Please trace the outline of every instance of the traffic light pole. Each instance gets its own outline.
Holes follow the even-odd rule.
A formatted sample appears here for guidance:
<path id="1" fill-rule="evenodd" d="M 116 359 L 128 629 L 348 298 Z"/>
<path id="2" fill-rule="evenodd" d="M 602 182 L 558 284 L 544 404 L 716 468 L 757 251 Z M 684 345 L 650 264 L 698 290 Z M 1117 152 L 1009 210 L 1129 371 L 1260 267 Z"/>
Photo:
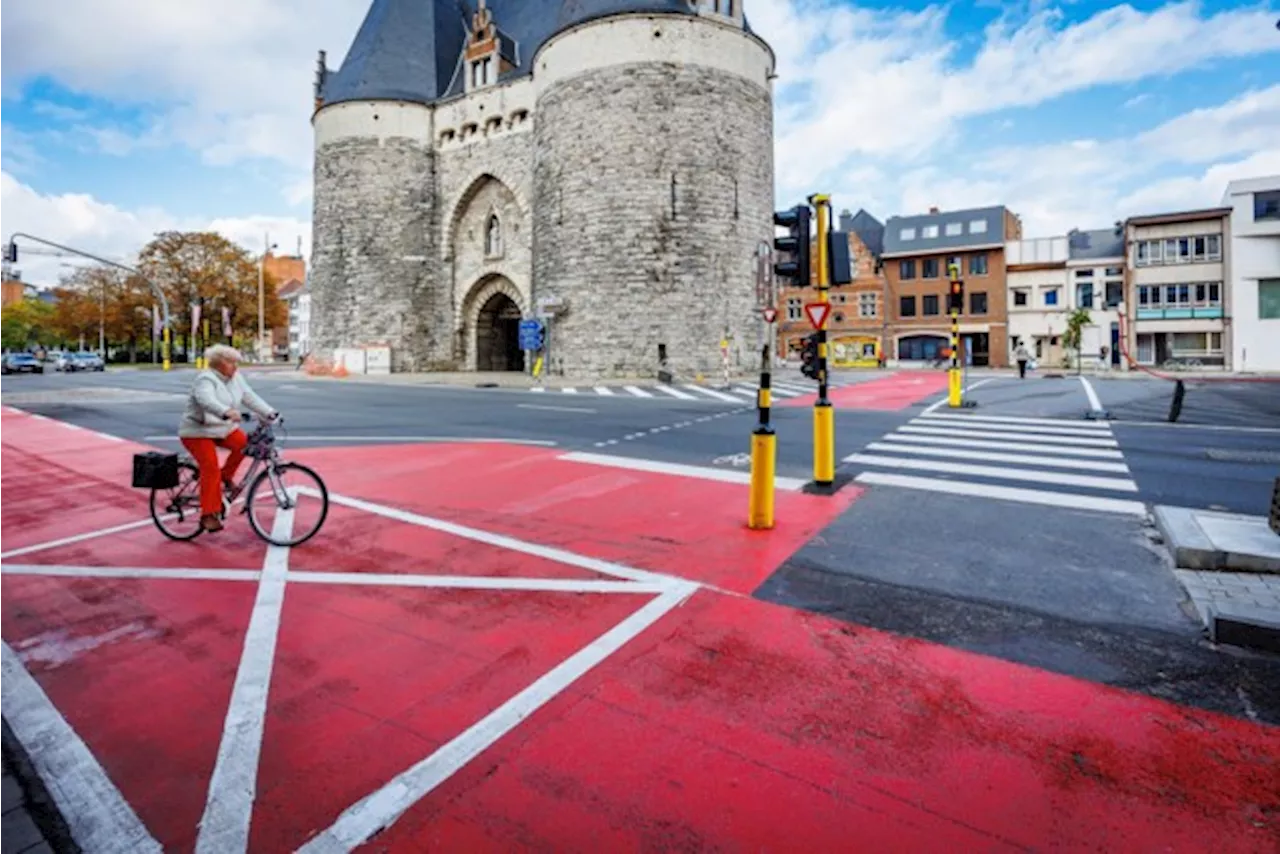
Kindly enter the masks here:
<path id="1" fill-rule="evenodd" d="M 959 272 L 957 265 L 951 264 L 949 268 L 950 290 L 948 300 L 948 307 L 951 320 L 951 363 L 948 373 L 948 408 L 961 408 L 963 404 L 962 399 L 962 378 L 959 363 L 959 327 L 958 320 L 961 306 L 957 304 L 963 297 L 962 284 L 958 290 Z"/>
<path id="2" fill-rule="evenodd" d="M 815 485 L 830 486 L 834 481 L 835 460 L 834 437 L 834 411 L 828 396 L 828 367 L 827 312 L 823 316 L 817 332 L 818 354 L 818 396 L 814 406 L 814 453 L 813 464 Z M 817 273 L 818 303 L 829 303 L 830 267 L 828 260 L 828 235 L 830 216 L 830 197 L 826 194 L 815 194 L 808 199 L 816 210 Z"/>

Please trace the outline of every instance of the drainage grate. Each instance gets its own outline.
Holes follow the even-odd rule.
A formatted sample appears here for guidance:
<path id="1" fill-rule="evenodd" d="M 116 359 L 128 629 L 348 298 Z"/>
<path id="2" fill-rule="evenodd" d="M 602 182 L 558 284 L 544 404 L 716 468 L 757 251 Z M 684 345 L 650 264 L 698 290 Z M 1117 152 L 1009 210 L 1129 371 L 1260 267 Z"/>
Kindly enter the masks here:
<path id="1" fill-rule="evenodd" d="M 1206 456 L 1212 460 L 1219 461 L 1249 463 L 1273 463 L 1280 464 L 1280 451 L 1262 450 L 1241 450 L 1219 449 L 1207 449 Z"/>

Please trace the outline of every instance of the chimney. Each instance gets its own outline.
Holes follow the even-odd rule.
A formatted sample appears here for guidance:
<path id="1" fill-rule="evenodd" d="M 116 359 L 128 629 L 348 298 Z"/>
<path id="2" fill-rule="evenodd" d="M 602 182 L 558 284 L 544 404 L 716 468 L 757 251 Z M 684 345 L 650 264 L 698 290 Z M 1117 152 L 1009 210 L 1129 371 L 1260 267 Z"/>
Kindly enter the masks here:
<path id="1" fill-rule="evenodd" d="M 929 209 L 929 214 L 937 214 L 940 212 L 938 207 L 932 205 Z"/>

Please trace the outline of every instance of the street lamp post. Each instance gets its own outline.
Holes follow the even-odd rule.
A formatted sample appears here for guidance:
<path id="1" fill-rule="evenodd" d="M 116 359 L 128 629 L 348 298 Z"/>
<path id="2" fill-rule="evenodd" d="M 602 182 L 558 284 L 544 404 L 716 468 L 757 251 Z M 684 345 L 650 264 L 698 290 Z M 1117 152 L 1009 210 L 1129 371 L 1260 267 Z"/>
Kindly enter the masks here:
<path id="1" fill-rule="evenodd" d="M 269 232 L 264 232 L 264 250 L 259 262 L 258 301 L 258 347 L 259 359 L 265 362 L 264 350 L 269 352 L 269 348 L 265 344 L 265 289 L 264 285 L 265 275 L 265 256 L 277 245 L 269 243 Z"/>

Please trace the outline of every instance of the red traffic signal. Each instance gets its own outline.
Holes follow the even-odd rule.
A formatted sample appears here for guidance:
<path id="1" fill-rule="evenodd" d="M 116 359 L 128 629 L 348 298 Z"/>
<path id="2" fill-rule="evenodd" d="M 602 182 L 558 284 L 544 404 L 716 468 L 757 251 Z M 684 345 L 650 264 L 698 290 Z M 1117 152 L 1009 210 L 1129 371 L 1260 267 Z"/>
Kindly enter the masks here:
<path id="1" fill-rule="evenodd" d="M 963 299 L 964 289 L 963 282 L 957 279 L 953 279 L 949 284 L 949 289 L 947 297 L 947 312 L 957 314 L 963 313 Z"/>

